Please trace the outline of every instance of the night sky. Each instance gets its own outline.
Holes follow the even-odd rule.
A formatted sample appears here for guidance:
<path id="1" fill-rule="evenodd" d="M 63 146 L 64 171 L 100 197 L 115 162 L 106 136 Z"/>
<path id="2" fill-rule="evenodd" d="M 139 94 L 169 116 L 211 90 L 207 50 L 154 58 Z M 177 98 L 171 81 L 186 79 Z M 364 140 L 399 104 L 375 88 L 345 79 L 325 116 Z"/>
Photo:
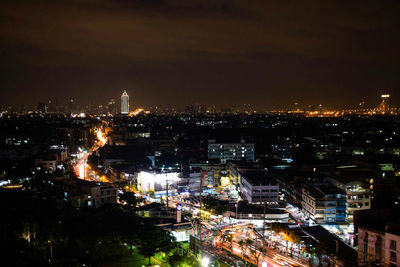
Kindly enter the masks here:
<path id="1" fill-rule="evenodd" d="M 71 98 L 81 103 L 101 104 L 114 97 L 118 101 L 123 89 L 127 89 L 133 107 L 148 107 L 158 105 L 174 106 L 180 108 L 192 103 L 198 103 L 223 107 L 248 103 L 259 109 L 288 108 L 298 101 L 301 106 L 320 103 L 329 107 L 354 107 L 363 99 L 370 105 L 377 105 L 381 93 L 392 93 L 392 103 L 400 104 L 400 1 L 381 0 L 377 1 L 325 1 L 205 0 L 113 1 L 109 0 L 41 1 L 11 0 L 2 2 L 0 9 L 0 104 L 21 105 L 36 105 L 40 101 L 56 98 L 61 104 Z"/>

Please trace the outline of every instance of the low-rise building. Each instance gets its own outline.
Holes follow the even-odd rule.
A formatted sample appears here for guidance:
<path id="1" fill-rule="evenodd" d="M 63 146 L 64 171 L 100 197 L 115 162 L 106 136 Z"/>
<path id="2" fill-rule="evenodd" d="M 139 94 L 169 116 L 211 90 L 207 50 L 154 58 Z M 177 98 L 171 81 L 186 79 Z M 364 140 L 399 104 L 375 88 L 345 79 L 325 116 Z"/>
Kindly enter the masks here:
<path id="1" fill-rule="evenodd" d="M 315 186 L 310 186 L 303 188 L 302 193 L 302 210 L 306 217 L 319 224 L 333 224 L 338 223 L 338 224 L 346 222 L 346 196 L 344 191 L 340 189 L 326 186 L 325 185 Z"/>
<path id="2" fill-rule="evenodd" d="M 248 204 L 241 202 L 230 209 L 228 213 L 231 220 L 231 222 L 248 222 L 253 224 L 261 228 L 264 221 L 264 211 L 265 213 L 265 223 L 288 223 L 289 219 L 289 214 L 287 211 L 280 209 L 265 208 L 265 211 L 263 205 L 256 205 Z"/>
<path id="3" fill-rule="evenodd" d="M 93 206 L 98 207 L 99 207 L 105 204 L 116 204 L 117 202 L 117 192 L 115 188 L 111 185 L 107 184 L 100 184 L 94 185 L 94 184 L 88 188 L 89 190 L 89 194 L 91 197 L 91 201 L 93 201 Z"/>
<path id="4" fill-rule="evenodd" d="M 105 204 L 116 204 L 118 200 L 118 196 L 116 188 L 110 184 L 100 183 L 96 182 L 92 182 L 79 179 L 72 179 L 69 177 L 60 177 L 55 180 L 61 187 L 65 192 L 65 196 L 71 199 L 73 206 L 78 207 L 92 206 L 96 207 L 100 207 Z"/>
<path id="5" fill-rule="evenodd" d="M 272 202 L 277 203 L 279 200 L 279 186 L 275 179 L 264 170 L 262 169 L 248 169 L 240 171 L 240 175 L 241 179 L 240 184 L 240 190 L 244 199 L 245 199 L 250 203 L 263 203 L 265 202 L 270 203 Z"/>
<path id="6" fill-rule="evenodd" d="M 359 216 L 358 223 L 358 266 L 386 266 L 391 267 L 400 266 L 400 222 L 397 214 L 393 213 L 397 211 L 384 210 L 376 211 L 370 210 L 372 211 L 362 211 L 358 212 Z"/>
<path id="7" fill-rule="evenodd" d="M 52 154 L 48 154 L 44 155 L 35 160 L 35 163 L 36 167 L 40 167 L 48 171 L 55 171 L 57 166 L 57 159 L 56 155 Z"/>

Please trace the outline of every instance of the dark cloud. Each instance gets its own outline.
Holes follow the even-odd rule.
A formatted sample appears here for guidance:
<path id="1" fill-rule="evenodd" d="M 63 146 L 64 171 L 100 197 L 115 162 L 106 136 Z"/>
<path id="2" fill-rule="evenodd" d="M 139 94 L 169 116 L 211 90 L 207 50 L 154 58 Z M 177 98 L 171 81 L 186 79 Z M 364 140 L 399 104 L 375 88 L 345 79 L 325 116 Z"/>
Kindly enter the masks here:
<path id="1" fill-rule="evenodd" d="M 103 102 L 112 97 L 117 99 L 123 88 L 127 88 L 136 106 L 163 105 L 182 106 L 193 102 L 225 106 L 250 102 L 259 108 L 287 107 L 296 100 L 304 105 L 319 103 L 341 107 L 350 106 L 364 99 L 374 105 L 380 93 L 388 91 L 395 94 L 399 86 L 400 6 L 397 1 L 232 1 L 193 0 L 93 1 L 89 0 L 73 1 L 5 1 L 0 13 L 0 32 L 1 102 L 17 104 L 21 101 L 34 104 L 55 96 L 62 101 L 72 97 L 86 101 Z M 394 94 L 394 101 L 398 101 L 400 97 Z M 17 99 L 15 91 L 21 95 Z"/>

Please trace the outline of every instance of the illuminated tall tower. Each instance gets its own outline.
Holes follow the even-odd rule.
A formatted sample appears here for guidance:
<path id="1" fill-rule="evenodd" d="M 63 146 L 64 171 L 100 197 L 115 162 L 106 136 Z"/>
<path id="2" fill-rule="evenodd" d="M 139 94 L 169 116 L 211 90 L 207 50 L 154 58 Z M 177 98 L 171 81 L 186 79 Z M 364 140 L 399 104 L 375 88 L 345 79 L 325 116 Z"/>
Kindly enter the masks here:
<path id="1" fill-rule="evenodd" d="M 72 114 L 73 112 L 73 106 L 74 100 L 71 98 L 69 102 L 69 113 Z"/>
<path id="2" fill-rule="evenodd" d="M 388 94 L 385 94 L 381 95 L 382 102 L 379 104 L 378 109 L 382 114 L 388 113 L 390 111 L 388 102 L 390 97 L 390 95 Z"/>
<path id="3" fill-rule="evenodd" d="M 129 97 L 127 93 L 126 94 L 126 90 L 125 89 L 121 97 L 121 114 L 129 114 Z"/>

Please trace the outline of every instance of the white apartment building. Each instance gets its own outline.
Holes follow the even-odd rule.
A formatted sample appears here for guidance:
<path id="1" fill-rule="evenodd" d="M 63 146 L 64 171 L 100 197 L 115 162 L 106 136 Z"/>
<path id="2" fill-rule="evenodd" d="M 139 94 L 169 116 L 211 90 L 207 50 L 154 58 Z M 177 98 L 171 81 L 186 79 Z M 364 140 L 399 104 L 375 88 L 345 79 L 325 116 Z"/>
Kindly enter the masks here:
<path id="1" fill-rule="evenodd" d="M 254 143 L 247 143 L 242 139 L 240 143 L 218 143 L 214 140 L 208 140 L 208 159 L 220 159 L 221 163 L 225 163 L 230 160 L 235 161 L 243 160 L 248 161 L 255 162 L 255 156 Z"/>
<path id="2" fill-rule="evenodd" d="M 279 202 L 279 186 L 277 182 L 264 170 L 260 169 L 249 169 L 247 170 L 240 170 L 241 181 L 240 182 L 240 189 L 242 194 L 249 203 Z"/>

